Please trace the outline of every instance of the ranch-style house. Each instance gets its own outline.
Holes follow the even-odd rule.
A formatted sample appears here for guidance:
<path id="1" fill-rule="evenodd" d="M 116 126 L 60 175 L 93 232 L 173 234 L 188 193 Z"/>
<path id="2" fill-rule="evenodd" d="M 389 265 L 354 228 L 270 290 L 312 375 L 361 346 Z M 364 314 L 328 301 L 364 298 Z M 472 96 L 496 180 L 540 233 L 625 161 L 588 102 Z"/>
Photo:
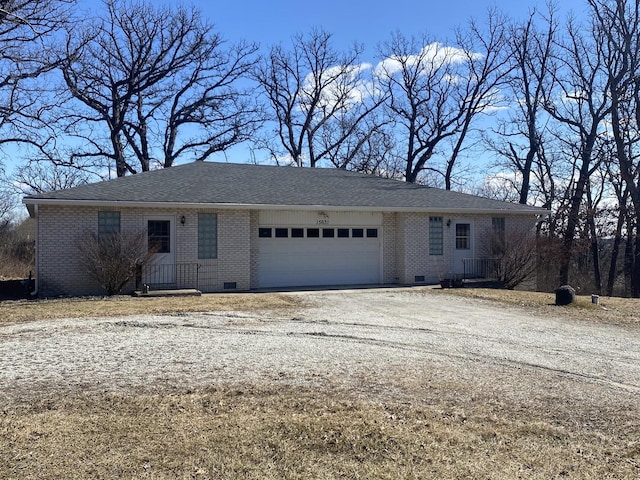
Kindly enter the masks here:
<path id="1" fill-rule="evenodd" d="M 155 252 L 151 260 L 125 288 L 124 294 L 145 284 L 153 288 L 196 288 L 203 292 L 234 291 L 290 287 L 437 283 L 443 278 L 456 278 L 477 274 L 477 266 L 492 255 L 491 238 L 532 230 L 546 210 L 337 169 L 321 169 L 206 162 L 196 162 L 28 197 L 23 200 L 36 223 L 36 292 L 41 296 L 102 294 L 101 287 L 87 274 L 79 255 L 78 240 L 89 231 L 98 234 L 145 232 Z"/>

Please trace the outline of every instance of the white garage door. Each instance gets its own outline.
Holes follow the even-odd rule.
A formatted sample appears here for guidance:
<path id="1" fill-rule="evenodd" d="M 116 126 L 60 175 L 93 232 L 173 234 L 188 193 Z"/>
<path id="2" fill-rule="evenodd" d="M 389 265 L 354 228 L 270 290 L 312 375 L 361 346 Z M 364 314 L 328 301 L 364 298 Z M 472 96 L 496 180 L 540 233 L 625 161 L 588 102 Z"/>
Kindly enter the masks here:
<path id="1" fill-rule="evenodd" d="M 260 227 L 258 243 L 259 247 L 259 286 L 264 287 L 331 285 L 376 284 L 381 282 L 380 256 L 381 258 L 382 229 L 376 226 L 362 227 L 265 227 Z"/>

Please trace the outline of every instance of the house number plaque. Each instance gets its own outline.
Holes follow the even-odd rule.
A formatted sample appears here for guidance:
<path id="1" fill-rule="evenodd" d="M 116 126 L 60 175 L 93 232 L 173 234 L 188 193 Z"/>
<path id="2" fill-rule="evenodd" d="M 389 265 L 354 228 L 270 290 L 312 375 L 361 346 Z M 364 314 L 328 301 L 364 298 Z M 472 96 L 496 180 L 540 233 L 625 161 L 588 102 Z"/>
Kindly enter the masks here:
<path id="1" fill-rule="evenodd" d="M 318 215 L 317 224 L 320 225 L 328 225 L 329 223 L 329 216 L 327 213 L 323 212 L 319 212 Z"/>

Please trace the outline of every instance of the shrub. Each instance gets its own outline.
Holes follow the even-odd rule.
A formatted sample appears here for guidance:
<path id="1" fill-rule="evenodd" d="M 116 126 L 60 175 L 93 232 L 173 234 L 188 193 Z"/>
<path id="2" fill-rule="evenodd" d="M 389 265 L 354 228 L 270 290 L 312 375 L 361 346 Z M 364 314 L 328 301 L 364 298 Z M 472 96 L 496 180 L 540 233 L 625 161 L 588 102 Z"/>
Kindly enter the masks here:
<path id="1" fill-rule="evenodd" d="M 507 289 L 513 289 L 524 282 L 532 278 L 536 272 L 537 265 L 536 244 L 536 238 L 533 232 L 513 232 L 509 233 L 505 236 L 498 232 L 492 232 L 493 237 L 490 243 L 493 256 L 497 258 L 495 263 L 496 275 L 497 280 Z"/>
<path id="2" fill-rule="evenodd" d="M 146 229 L 138 232 L 126 234 L 120 233 L 114 233 L 103 235 L 98 235 L 92 232 L 87 232 L 77 241 L 77 246 L 80 251 L 81 262 L 88 272 L 105 290 L 108 296 L 118 294 L 127 283 L 135 276 L 138 266 L 143 265 L 149 261 L 153 253 L 147 250 L 147 238 Z"/>

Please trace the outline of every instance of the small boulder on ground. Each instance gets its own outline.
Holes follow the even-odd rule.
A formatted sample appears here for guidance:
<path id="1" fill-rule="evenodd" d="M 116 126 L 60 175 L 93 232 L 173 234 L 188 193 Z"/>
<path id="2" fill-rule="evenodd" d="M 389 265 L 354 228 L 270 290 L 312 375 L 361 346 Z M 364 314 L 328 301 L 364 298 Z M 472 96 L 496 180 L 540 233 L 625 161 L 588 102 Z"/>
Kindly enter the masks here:
<path id="1" fill-rule="evenodd" d="M 555 294 L 556 292 L 556 305 L 568 305 L 576 301 L 576 293 L 574 288 L 568 285 L 563 285 L 556 289 Z"/>

